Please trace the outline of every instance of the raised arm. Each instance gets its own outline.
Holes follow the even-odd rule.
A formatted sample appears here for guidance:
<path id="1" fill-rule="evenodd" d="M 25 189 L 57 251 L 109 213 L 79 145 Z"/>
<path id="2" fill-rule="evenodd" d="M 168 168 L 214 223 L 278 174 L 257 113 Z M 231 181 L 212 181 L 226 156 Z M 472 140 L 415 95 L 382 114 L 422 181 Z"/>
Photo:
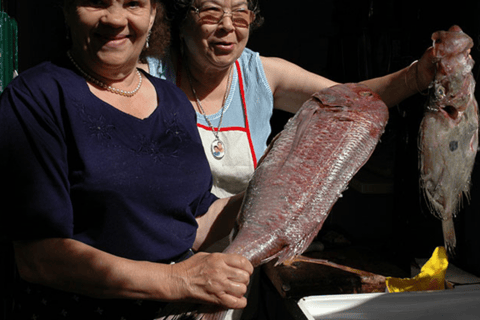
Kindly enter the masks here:
<path id="1" fill-rule="evenodd" d="M 314 93 L 327 87 L 337 84 L 337 83 L 328 79 L 310 72 L 294 64 L 279 58 L 261 57 L 267 78 L 274 96 L 274 102 L 275 108 L 295 113 L 308 98 Z M 380 77 L 363 81 L 362 82 L 379 94 L 387 105 L 387 106 L 392 107 L 408 97 L 426 89 L 433 78 L 435 65 L 432 56 L 432 51 L 429 47 L 420 60 L 405 68 L 393 73 Z"/>
<path id="2" fill-rule="evenodd" d="M 281 58 L 265 57 L 261 57 L 266 76 L 274 97 L 274 108 L 294 113 L 301 107 L 304 102 L 310 98 L 313 93 L 336 84 L 337 83 L 321 76 L 317 75 Z"/>
<path id="3" fill-rule="evenodd" d="M 435 65 L 432 48 L 428 48 L 420 60 L 413 62 L 410 66 L 388 75 L 363 81 L 361 82 L 368 86 L 374 91 L 380 95 L 387 106 L 391 107 L 394 106 L 403 100 L 411 96 L 427 89 L 434 77 L 435 69 Z"/>

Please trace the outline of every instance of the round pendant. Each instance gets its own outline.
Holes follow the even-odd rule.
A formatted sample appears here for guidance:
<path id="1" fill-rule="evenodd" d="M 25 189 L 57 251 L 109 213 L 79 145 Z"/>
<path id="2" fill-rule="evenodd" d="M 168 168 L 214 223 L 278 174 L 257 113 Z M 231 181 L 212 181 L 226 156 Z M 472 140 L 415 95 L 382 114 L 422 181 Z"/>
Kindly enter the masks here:
<path id="1" fill-rule="evenodd" d="M 211 150 L 212 154 L 215 159 L 219 160 L 223 158 L 225 154 L 225 147 L 222 141 L 218 139 L 216 139 L 212 142 L 211 146 Z"/>

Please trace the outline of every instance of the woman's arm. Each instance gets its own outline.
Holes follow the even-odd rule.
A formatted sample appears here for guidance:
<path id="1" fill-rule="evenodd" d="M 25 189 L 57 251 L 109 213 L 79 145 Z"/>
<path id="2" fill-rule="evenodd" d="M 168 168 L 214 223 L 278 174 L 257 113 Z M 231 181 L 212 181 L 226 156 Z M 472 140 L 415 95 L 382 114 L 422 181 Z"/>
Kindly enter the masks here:
<path id="1" fill-rule="evenodd" d="M 156 264 L 125 259 L 112 255 L 75 240 L 66 238 L 51 238 L 39 240 L 14 242 L 15 258 L 19 271 L 20 276 L 27 281 L 55 288 L 60 290 L 78 293 L 98 298 L 122 298 L 143 299 L 155 297 L 159 299 L 166 299 L 175 297 L 167 276 L 171 272 L 172 266 Z M 167 284 L 157 291 L 153 285 L 155 283 L 163 283 Z"/>
<path id="2" fill-rule="evenodd" d="M 304 102 L 310 98 L 312 94 L 325 88 L 338 84 L 328 79 L 305 70 L 294 64 L 279 58 L 261 57 L 266 76 L 272 90 L 274 97 L 274 104 L 275 108 L 294 113 L 299 109 Z M 419 61 L 404 69 L 385 76 L 367 80 L 362 82 L 380 95 L 387 106 L 391 107 L 410 96 L 426 89 L 433 78 L 435 65 L 434 65 L 431 48 L 429 48 Z"/>
<path id="3" fill-rule="evenodd" d="M 337 83 L 321 76 L 317 75 L 281 58 L 265 57 L 261 57 L 262 64 L 274 98 L 274 108 L 294 113 L 298 111 L 304 102 L 310 98 L 312 94 L 325 88 L 335 85 Z"/>
<path id="4" fill-rule="evenodd" d="M 196 239 L 193 248 L 195 250 L 203 250 L 207 248 L 212 244 L 228 235 L 233 228 L 243 200 L 244 192 L 231 197 L 219 199 L 211 205 L 207 213 L 197 218 L 198 227 Z"/>
<path id="5" fill-rule="evenodd" d="M 369 86 L 372 90 L 380 95 L 387 106 L 391 107 L 394 106 L 403 100 L 415 94 L 427 89 L 429 85 L 433 80 L 435 71 L 435 64 L 433 54 L 433 48 L 429 48 L 423 55 L 421 59 L 412 63 L 410 66 L 393 73 L 385 76 L 367 80 L 360 82 Z"/>
<path id="6" fill-rule="evenodd" d="M 58 238 L 47 239 L 14 243 L 15 257 L 20 276 L 27 281 L 55 288 L 64 291 L 78 293 L 97 298 L 111 298 L 198 302 L 210 304 L 217 304 L 226 308 L 243 308 L 246 304 L 245 294 L 251 273 L 253 269 L 248 261 L 240 256 L 220 254 L 197 254 L 185 261 L 173 265 L 131 260 L 112 255 L 72 239 Z"/>

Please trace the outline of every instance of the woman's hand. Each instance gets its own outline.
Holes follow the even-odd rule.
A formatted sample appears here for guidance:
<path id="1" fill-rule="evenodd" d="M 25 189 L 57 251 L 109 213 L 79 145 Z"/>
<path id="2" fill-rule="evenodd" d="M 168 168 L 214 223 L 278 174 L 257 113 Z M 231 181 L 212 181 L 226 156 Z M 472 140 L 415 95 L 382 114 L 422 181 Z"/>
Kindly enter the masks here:
<path id="1" fill-rule="evenodd" d="M 434 79 L 436 66 L 435 58 L 433 54 L 433 47 L 429 47 L 425 52 L 419 60 L 415 62 L 410 66 L 409 71 L 414 74 L 414 78 L 409 82 L 415 81 L 415 83 L 410 83 L 409 85 L 415 88 L 420 92 L 426 90 L 430 84 Z M 415 70 L 411 69 L 415 68 Z"/>
<path id="2" fill-rule="evenodd" d="M 244 308 L 247 303 L 245 296 L 249 281 L 254 269 L 250 262 L 244 257 L 240 255 L 225 254 L 219 253 L 198 253 L 187 260 L 172 266 L 172 276 L 178 284 L 177 291 L 174 295 L 178 295 L 179 300 L 184 300 L 218 305 L 222 307 L 231 309 Z"/>
<path id="3" fill-rule="evenodd" d="M 415 70 L 417 89 L 420 91 L 426 90 L 434 79 L 435 78 L 436 66 L 438 59 L 435 55 L 433 47 L 429 47 L 425 52 L 419 61 L 413 63 L 418 64 L 415 66 Z M 466 52 L 459 52 L 458 55 L 464 55 Z M 471 49 L 467 49 L 467 54 L 470 54 Z M 414 66 L 412 63 L 411 70 Z"/>

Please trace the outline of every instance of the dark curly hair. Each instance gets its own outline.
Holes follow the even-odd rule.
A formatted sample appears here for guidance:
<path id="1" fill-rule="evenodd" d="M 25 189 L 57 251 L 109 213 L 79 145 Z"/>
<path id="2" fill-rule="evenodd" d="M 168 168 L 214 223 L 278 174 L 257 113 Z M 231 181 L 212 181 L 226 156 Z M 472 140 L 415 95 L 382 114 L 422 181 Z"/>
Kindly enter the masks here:
<path id="1" fill-rule="evenodd" d="M 144 49 L 140 55 L 140 59 L 142 62 L 146 62 L 145 59 L 148 56 L 163 56 L 167 47 L 169 46 L 171 37 L 170 32 L 170 25 L 168 20 L 167 22 L 167 17 L 165 8 L 163 0 L 151 0 L 152 4 L 155 3 L 157 12 L 154 23 L 152 27 L 151 32 L 149 39 L 149 47 Z"/>
<path id="2" fill-rule="evenodd" d="M 151 5 L 156 5 L 157 12 L 154 23 L 152 27 L 150 36 L 149 37 L 149 48 L 144 48 L 140 56 L 140 60 L 144 63 L 147 56 L 163 56 L 166 50 L 170 43 L 170 24 L 167 18 L 166 14 L 163 0 L 150 0 Z M 75 0 L 57 0 L 57 4 L 61 7 L 67 7 L 73 5 Z M 70 47 L 70 43 L 66 43 L 67 48 Z M 67 35 L 68 34 L 69 30 L 66 30 Z M 169 0 L 164 1 L 169 3 Z"/>
<path id="3" fill-rule="evenodd" d="M 167 18 L 170 22 L 171 32 L 171 43 L 174 47 L 178 48 L 180 44 L 180 29 L 182 24 L 185 20 L 189 12 L 195 1 L 196 0 L 161 0 L 164 4 L 166 11 Z M 255 19 L 250 26 L 250 30 L 251 32 L 259 27 L 263 24 L 264 18 L 260 15 L 259 0 L 247 0 L 249 9 L 255 14 Z"/>

